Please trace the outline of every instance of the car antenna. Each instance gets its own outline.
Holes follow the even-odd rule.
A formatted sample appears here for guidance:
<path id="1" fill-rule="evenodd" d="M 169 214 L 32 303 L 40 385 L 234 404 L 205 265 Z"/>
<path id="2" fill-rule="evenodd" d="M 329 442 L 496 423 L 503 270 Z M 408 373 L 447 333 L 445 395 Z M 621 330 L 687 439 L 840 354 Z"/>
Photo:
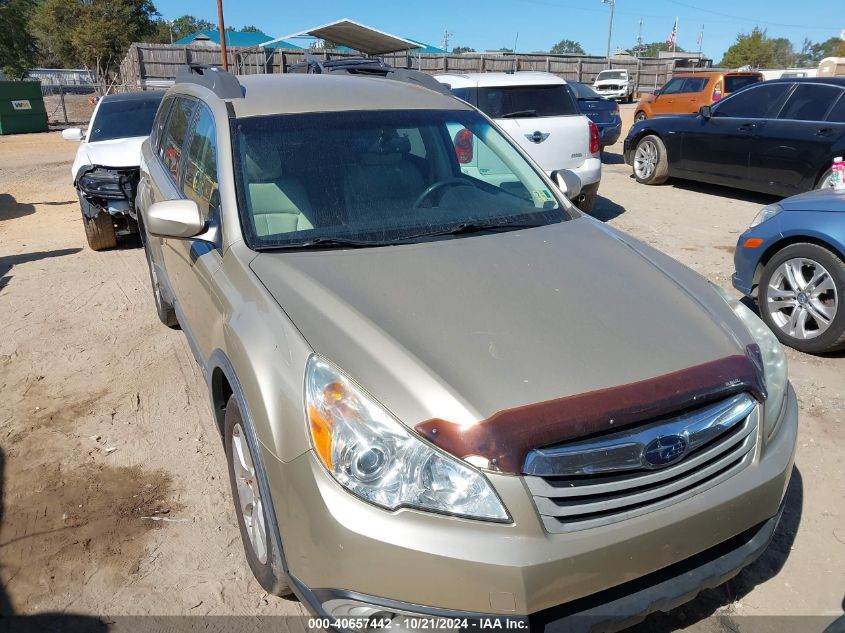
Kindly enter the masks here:
<path id="1" fill-rule="evenodd" d="M 515 39 L 514 46 L 512 50 L 513 58 L 513 65 L 510 74 L 514 74 L 516 71 L 518 62 L 518 58 L 516 52 L 519 34 L 517 30 Z"/>

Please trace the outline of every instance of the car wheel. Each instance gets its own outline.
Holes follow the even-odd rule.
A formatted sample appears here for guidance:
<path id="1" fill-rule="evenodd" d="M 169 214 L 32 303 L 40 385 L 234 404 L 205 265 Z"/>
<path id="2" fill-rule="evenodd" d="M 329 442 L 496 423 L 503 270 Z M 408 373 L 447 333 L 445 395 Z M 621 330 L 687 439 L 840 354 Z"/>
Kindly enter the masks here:
<path id="1" fill-rule="evenodd" d="M 117 239 L 112 218 L 110 214 L 97 208 L 93 205 L 80 194 L 78 193 L 84 228 L 88 245 L 93 251 L 100 251 L 115 247 L 117 244 Z"/>
<path id="2" fill-rule="evenodd" d="M 651 185 L 658 185 L 664 183 L 668 177 L 668 163 L 665 146 L 661 139 L 654 135 L 647 135 L 640 140 L 636 147 L 633 162 L 633 171 L 638 182 Z"/>
<path id="3" fill-rule="evenodd" d="M 635 116 L 635 122 L 640 122 L 647 119 L 648 118 L 644 111 L 638 111 Z"/>
<path id="4" fill-rule="evenodd" d="M 248 437 L 245 424 L 235 397 L 231 396 L 226 404 L 224 427 L 224 443 L 236 516 L 247 561 L 254 576 L 265 591 L 276 596 L 288 596 L 292 593 L 284 577 L 281 556 L 277 551 L 271 534 L 272 524 L 268 519 L 267 493 L 260 481 L 260 462 L 254 458 L 253 442 Z"/>
<path id="5" fill-rule="evenodd" d="M 158 316 L 162 323 L 168 327 L 175 329 L 179 327 L 179 322 L 173 305 L 165 300 L 162 293 L 160 284 L 153 261 L 149 244 L 149 240 L 142 237 L 143 246 L 148 266 L 155 304 L 156 309 Z M 142 236 L 144 235 L 143 227 L 139 227 Z"/>
<path id="6" fill-rule="evenodd" d="M 830 250 L 815 244 L 807 243 L 797 243 L 786 247 L 769 260 L 763 270 L 758 291 L 758 300 L 761 316 L 783 344 L 808 353 L 831 352 L 845 347 L 845 310 L 840 308 L 845 292 L 845 262 Z"/>
<path id="7" fill-rule="evenodd" d="M 833 187 L 832 169 L 828 169 L 819 179 L 816 185 L 815 189 L 828 189 Z"/>

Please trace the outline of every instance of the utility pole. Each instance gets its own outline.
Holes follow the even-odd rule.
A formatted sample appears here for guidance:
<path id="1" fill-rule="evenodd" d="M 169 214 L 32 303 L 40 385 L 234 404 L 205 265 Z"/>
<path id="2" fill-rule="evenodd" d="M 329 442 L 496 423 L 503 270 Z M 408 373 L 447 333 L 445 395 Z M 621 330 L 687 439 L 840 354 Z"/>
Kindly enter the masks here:
<path id="1" fill-rule="evenodd" d="M 449 48 L 449 41 L 452 35 L 447 29 L 444 29 L 442 40 L 442 47 L 448 54 Z"/>
<path id="2" fill-rule="evenodd" d="M 636 42 L 635 57 L 640 57 L 642 50 L 642 35 L 643 21 L 642 17 L 639 21 L 639 27 L 638 36 Z"/>
<path id="3" fill-rule="evenodd" d="M 609 69 L 611 66 L 611 43 L 613 20 L 614 10 L 615 4 L 615 0 L 602 0 L 603 4 L 610 4 L 610 11 L 608 32 L 607 51 L 607 63 Z"/>
<path id="4" fill-rule="evenodd" d="M 222 0 L 217 0 L 218 16 L 218 26 L 220 34 L 220 41 L 221 53 L 222 67 L 224 71 L 228 70 L 227 52 L 226 43 L 226 34 L 224 20 Z"/>

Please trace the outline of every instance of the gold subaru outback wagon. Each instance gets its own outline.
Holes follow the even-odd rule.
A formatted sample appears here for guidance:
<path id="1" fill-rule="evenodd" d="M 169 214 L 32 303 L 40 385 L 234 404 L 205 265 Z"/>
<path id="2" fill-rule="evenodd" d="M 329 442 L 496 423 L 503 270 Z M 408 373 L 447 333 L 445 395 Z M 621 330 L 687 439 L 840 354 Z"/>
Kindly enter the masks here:
<path id="1" fill-rule="evenodd" d="M 676 605 L 732 576 L 765 550 L 779 521 L 796 444 L 797 408 L 782 349 L 770 331 L 742 304 L 671 258 L 579 212 L 565 198 L 573 174 L 545 175 L 490 119 L 421 74 L 363 61 L 366 71 L 236 77 L 209 67 L 186 68 L 161 102 L 151 137 L 143 146 L 138 206 L 157 310 L 164 324 L 181 327 L 207 380 L 217 426 L 222 433 L 246 560 L 263 588 L 278 595 L 293 593 L 323 622 L 338 627 L 360 617 L 398 625 L 442 618 L 460 628 L 500 621 L 537 629 L 615 628 Z M 458 158 L 481 147 L 498 165 L 488 172 Z"/>

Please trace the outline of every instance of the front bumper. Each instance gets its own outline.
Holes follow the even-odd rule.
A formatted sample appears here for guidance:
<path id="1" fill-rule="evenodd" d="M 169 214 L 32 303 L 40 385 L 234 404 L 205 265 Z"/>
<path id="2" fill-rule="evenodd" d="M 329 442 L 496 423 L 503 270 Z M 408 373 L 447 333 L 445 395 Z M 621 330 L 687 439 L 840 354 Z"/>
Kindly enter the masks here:
<path id="1" fill-rule="evenodd" d="M 619 99 L 626 98 L 630 93 L 630 91 L 626 89 L 610 90 L 603 90 L 600 88 L 596 88 L 592 88 L 600 95 L 607 98 L 615 99 Z"/>
<path id="2" fill-rule="evenodd" d="M 735 271 L 732 277 L 732 285 L 745 296 L 753 296 L 756 284 L 757 269 L 762 256 L 773 242 L 781 237 L 779 232 L 775 233 L 773 241 L 771 233 L 763 231 L 756 231 L 757 226 L 740 235 L 738 239 L 734 254 Z M 746 248 L 742 246 L 747 239 L 753 237 L 764 238 L 763 242 L 756 248 Z"/>
<path id="3" fill-rule="evenodd" d="M 271 491 L 285 502 L 275 504 L 289 571 L 299 594 L 314 613 L 325 616 L 323 605 L 338 596 L 358 596 L 365 602 L 390 606 L 396 613 L 514 617 L 528 616 L 552 630 L 561 618 L 579 614 L 625 621 L 686 601 L 704 587 L 717 585 L 761 553 L 771 536 L 792 468 L 797 431 L 797 401 L 790 387 L 784 417 L 775 436 L 764 446 L 759 439 L 755 461 L 728 481 L 660 510 L 597 528 L 564 534 L 545 533 L 522 478 L 503 475 L 488 476 L 514 519 L 511 525 L 494 524 L 407 510 L 388 512 L 356 499 L 330 478 L 311 451 L 285 464 L 264 451 Z"/>

